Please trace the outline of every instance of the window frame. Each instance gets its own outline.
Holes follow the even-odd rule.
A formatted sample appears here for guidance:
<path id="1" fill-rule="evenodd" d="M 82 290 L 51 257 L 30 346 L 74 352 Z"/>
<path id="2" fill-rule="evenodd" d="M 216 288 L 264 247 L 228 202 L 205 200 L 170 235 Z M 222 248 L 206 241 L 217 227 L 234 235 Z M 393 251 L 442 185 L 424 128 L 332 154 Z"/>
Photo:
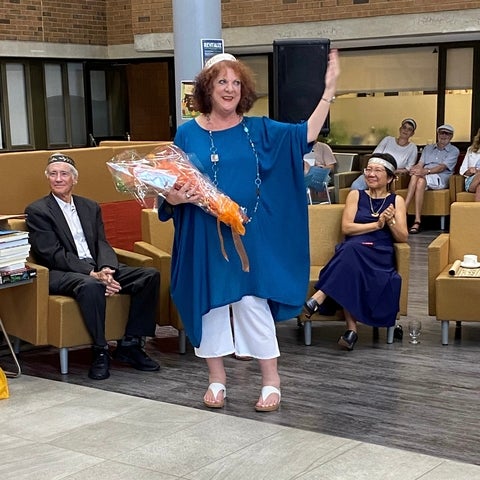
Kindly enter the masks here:
<path id="1" fill-rule="evenodd" d="M 0 61 L 0 84 L 1 116 L 3 147 L 0 151 L 13 151 L 30 150 L 34 149 L 34 127 L 32 107 L 32 96 L 30 80 L 30 70 L 29 61 L 24 59 L 12 59 Z M 15 145 L 12 144 L 12 135 L 10 117 L 10 109 L 8 96 L 7 67 L 10 64 L 19 64 L 23 66 L 23 73 L 26 99 L 25 97 L 26 114 L 28 133 L 28 143 Z"/>

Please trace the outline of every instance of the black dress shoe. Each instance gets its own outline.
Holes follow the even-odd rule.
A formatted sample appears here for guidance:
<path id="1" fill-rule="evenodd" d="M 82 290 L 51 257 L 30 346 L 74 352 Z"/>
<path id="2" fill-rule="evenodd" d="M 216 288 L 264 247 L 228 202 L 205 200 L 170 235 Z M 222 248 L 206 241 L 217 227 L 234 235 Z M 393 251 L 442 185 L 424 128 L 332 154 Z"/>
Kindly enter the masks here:
<path id="1" fill-rule="evenodd" d="M 307 300 L 304 304 L 303 308 L 303 312 L 306 318 L 309 318 L 319 309 L 320 305 L 312 296 L 311 298 Z"/>
<path id="2" fill-rule="evenodd" d="M 349 351 L 353 350 L 355 344 L 358 339 L 358 337 L 357 333 L 351 330 L 347 330 L 339 339 L 338 341 L 338 345 L 345 349 L 349 350 Z"/>
<path id="3" fill-rule="evenodd" d="M 89 378 L 96 380 L 103 380 L 109 378 L 110 374 L 109 371 L 110 363 L 110 359 L 108 349 L 103 347 L 93 346 L 92 349 L 93 357 L 93 361 L 90 369 L 88 374 Z"/>
<path id="4" fill-rule="evenodd" d="M 126 363 L 138 370 L 145 371 L 159 371 L 160 365 L 148 356 L 142 347 L 142 342 L 139 342 L 127 345 L 122 344 L 122 341 L 119 341 L 116 349 L 113 355 L 114 359 L 120 362 Z"/>

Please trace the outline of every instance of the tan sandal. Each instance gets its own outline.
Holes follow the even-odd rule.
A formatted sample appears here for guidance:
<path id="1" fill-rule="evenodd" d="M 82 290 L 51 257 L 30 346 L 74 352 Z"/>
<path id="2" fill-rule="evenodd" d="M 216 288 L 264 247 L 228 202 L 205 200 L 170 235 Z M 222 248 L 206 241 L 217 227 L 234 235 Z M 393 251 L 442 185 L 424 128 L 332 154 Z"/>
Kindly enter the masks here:
<path id="1" fill-rule="evenodd" d="M 224 402 L 227 395 L 226 392 L 226 387 L 222 383 L 214 382 L 209 385 L 208 390 L 212 391 L 215 401 L 211 402 L 204 399 L 204 405 L 210 408 L 221 408 L 224 406 Z M 218 394 L 223 391 L 223 398 L 219 401 L 217 400 Z"/>
<path id="2" fill-rule="evenodd" d="M 278 397 L 278 402 L 272 405 L 265 406 L 259 405 L 255 405 L 255 410 L 259 412 L 269 412 L 278 410 L 280 405 L 281 399 L 281 393 L 279 388 L 272 386 L 263 386 L 261 392 L 262 401 L 265 402 L 269 395 L 273 394 L 277 394 L 279 398 Z"/>

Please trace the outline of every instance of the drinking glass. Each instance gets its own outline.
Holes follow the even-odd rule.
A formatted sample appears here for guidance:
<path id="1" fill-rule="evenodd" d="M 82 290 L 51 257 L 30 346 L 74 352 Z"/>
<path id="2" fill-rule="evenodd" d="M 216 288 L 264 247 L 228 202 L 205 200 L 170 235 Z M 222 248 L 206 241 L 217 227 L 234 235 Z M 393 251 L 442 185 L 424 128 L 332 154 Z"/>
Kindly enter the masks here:
<path id="1" fill-rule="evenodd" d="M 421 342 L 418 339 L 421 333 L 421 329 L 422 325 L 420 320 L 411 320 L 408 325 L 409 335 L 411 339 L 410 342 L 412 344 L 417 344 Z"/>

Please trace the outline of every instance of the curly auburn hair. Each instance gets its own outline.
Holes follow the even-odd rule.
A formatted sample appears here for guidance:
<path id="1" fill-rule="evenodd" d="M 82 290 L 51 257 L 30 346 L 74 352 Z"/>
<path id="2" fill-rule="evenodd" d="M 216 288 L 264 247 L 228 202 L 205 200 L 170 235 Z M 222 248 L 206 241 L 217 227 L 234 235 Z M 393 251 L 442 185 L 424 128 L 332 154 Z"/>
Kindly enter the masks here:
<path id="1" fill-rule="evenodd" d="M 239 78 L 241 83 L 241 98 L 236 109 L 237 114 L 242 115 L 250 110 L 257 99 L 255 88 L 255 84 L 253 71 L 246 65 L 239 61 L 224 60 L 215 64 L 209 68 L 203 69 L 195 78 L 193 94 L 194 109 L 206 115 L 212 111 L 212 103 L 211 96 L 215 80 L 219 77 L 226 68 L 232 69 Z"/>

